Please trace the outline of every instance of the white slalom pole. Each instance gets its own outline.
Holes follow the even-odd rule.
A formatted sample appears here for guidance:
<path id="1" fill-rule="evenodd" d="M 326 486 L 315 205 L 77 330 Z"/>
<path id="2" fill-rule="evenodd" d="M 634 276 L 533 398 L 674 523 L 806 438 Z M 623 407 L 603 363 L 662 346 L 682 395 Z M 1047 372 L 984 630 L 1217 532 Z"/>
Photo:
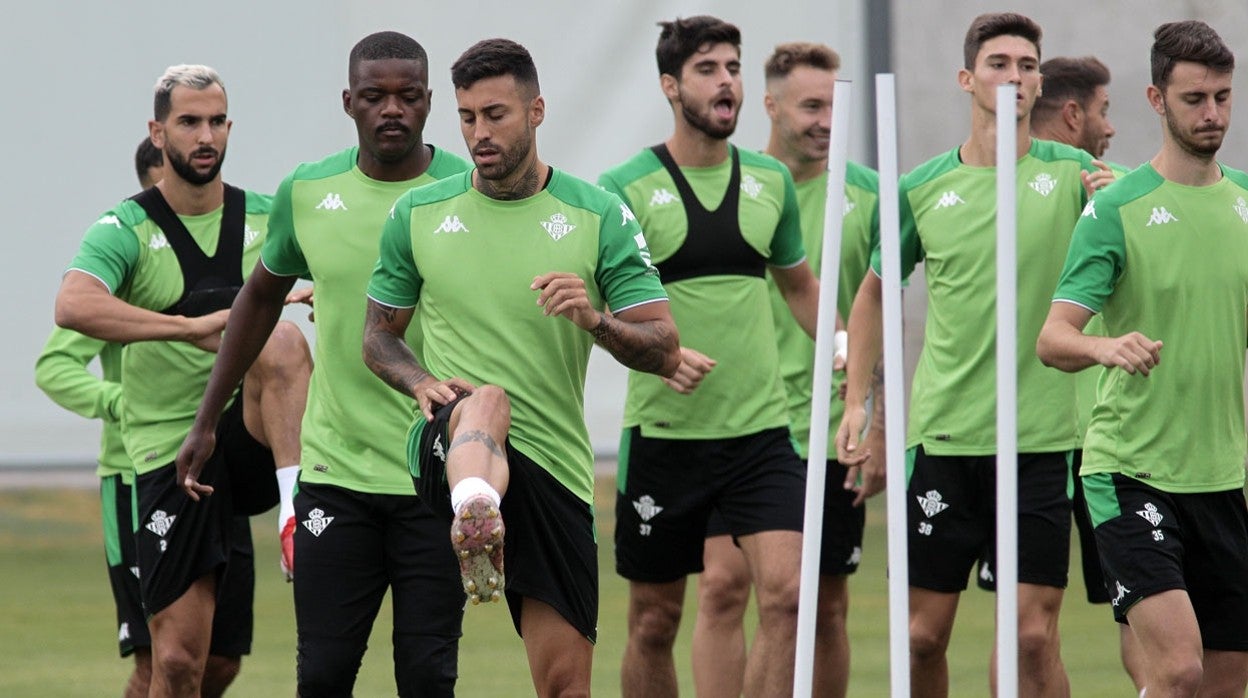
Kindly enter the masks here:
<path id="1" fill-rule="evenodd" d="M 817 613 L 819 572 L 829 427 L 837 293 L 842 235 L 852 82 L 838 79 L 834 85 L 830 147 L 820 270 L 821 276 L 814 370 L 804 515 L 803 546 L 801 560 L 799 604 L 793 691 L 794 698 L 805 698 L 812 695 L 814 643 Z"/>
<path id="2" fill-rule="evenodd" d="M 876 92 L 882 291 L 882 302 L 885 403 L 888 560 L 890 679 L 892 697 L 907 698 L 910 694 L 908 572 L 908 532 L 906 498 L 905 449 L 905 405 L 900 260 L 900 236 L 895 81 L 894 74 L 878 74 L 876 78 Z"/>
<path id="3" fill-rule="evenodd" d="M 1018 636 L 1017 413 L 1017 230 L 1016 205 L 1017 133 L 1016 98 L 1018 87 L 1012 83 L 998 86 L 996 97 L 997 121 L 996 161 L 997 173 L 997 327 L 996 350 L 997 374 L 997 465 L 996 469 L 997 535 L 996 553 L 998 698 L 1015 698 L 1018 694 Z"/>

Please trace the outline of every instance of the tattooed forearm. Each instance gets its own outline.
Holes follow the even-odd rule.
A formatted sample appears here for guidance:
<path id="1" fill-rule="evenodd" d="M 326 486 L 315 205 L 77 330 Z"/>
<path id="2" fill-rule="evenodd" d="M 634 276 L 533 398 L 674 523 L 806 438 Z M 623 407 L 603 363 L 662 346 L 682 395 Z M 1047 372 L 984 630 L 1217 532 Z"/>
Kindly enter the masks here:
<path id="1" fill-rule="evenodd" d="M 884 366 L 882 357 L 876 364 L 872 372 L 871 385 L 873 408 L 873 422 L 878 423 L 882 428 L 885 412 L 884 385 Z"/>
<path id="2" fill-rule="evenodd" d="M 397 321 L 398 309 L 376 303 L 370 300 L 368 304 L 363 344 L 363 358 L 366 365 L 380 378 L 394 389 L 413 398 L 412 389 L 415 384 L 428 377 L 428 373 L 423 370 L 403 337 L 407 325 Z M 396 333 L 398 324 L 404 325 Z"/>
<path id="3" fill-rule="evenodd" d="M 678 340 L 671 324 L 658 321 L 624 322 L 600 312 L 600 322 L 591 332 L 596 343 L 608 351 L 621 363 L 631 369 L 664 375 L 672 373 L 679 362 L 679 349 Z"/>
<path id="4" fill-rule="evenodd" d="M 455 437 L 447 451 L 448 455 L 458 447 L 473 442 L 480 442 L 495 456 L 505 459 L 505 453 L 501 450 L 496 442 L 490 435 L 483 431 L 479 430 L 472 430 Z"/>

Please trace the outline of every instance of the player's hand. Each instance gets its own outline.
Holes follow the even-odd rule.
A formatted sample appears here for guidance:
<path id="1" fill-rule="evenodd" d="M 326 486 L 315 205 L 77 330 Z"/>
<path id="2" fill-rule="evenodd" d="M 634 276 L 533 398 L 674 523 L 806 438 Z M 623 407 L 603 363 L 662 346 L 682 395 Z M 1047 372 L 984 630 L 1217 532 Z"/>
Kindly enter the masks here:
<path id="1" fill-rule="evenodd" d="M 186 341 L 205 351 L 216 353 L 220 347 L 222 334 L 229 315 L 229 309 L 224 309 L 203 316 L 186 318 L 189 324 Z"/>
<path id="2" fill-rule="evenodd" d="M 205 464 L 216 448 L 215 425 L 210 428 L 200 424 L 198 417 L 179 450 L 175 460 L 177 483 L 193 501 L 199 501 L 200 495 L 209 496 L 214 492 L 213 487 L 200 483 L 198 478 Z"/>
<path id="3" fill-rule="evenodd" d="M 848 468 L 844 486 L 846 490 L 853 490 L 856 494 L 852 506 L 860 506 L 865 503 L 866 499 L 882 491 L 886 485 L 886 458 L 884 430 L 872 426 L 859 448 L 864 448 L 869 457 L 859 466 Z"/>
<path id="4" fill-rule="evenodd" d="M 836 436 L 837 459 L 840 463 L 848 468 L 856 468 L 864 463 L 870 456 L 870 452 L 864 444 L 859 443 L 860 437 L 866 425 L 867 419 L 865 405 L 847 405 Z"/>
<path id="5" fill-rule="evenodd" d="M 1160 362 L 1160 352 L 1164 342 L 1152 340 L 1137 331 L 1115 338 L 1100 338 L 1096 355 L 1097 362 L 1103 366 L 1111 368 L 1120 368 L 1131 374 L 1140 373 L 1146 377 Z"/>
<path id="6" fill-rule="evenodd" d="M 680 348 L 681 354 L 681 361 L 675 373 L 670 377 L 661 377 L 664 383 L 674 390 L 682 394 L 690 394 L 696 389 L 703 379 L 717 364 L 715 360 L 695 350 L 683 346 Z"/>
<path id="7" fill-rule="evenodd" d="M 475 386 L 461 378 L 455 377 L 440 381 L 430 376 L 419 382 L 413 387 L 413 395 L 417 400 L 422 413 L 427 421 L 433 421 L 433 413 L 436 409 L 453 401 L 463 395 L 471 394 L 475 390 Z"/>
<path id="8" fill-rule="evenodd" d="M 592 306 L 589 299 L 584 280 L 575 274 L 560 272 L 552 272 L 536 277 L 530 286 L 531 290 L 540 291 L 536 304 L 543 307 L 544 316 L 563 316 L 587 332 L 594 330 L 600 322 L 599 311 Z"/>
<path id="9" fill-rule="evenodd" d="M 313 287 L 305 287 L 292 290 L 286 297 L 284 301 L 285 305 L 297 304 L 301 303 L 306 305 L 310 308 L 314 308 L 314 298 Z M 310 322 L 314 322 L 314 310 L 309 310 L 308 319 Z"/>
<path id="10" fill-rule="evenodd" d="M 1087 195 L 1092 196 L 1095 192 L 1113 182 L 1116 177 L 1110 168 L 1103 162 L 1099 160 L 1093 160 L 1092 163 L 1097 169 L 1092 171 L 1081 171 L 1081 179 Z"/>

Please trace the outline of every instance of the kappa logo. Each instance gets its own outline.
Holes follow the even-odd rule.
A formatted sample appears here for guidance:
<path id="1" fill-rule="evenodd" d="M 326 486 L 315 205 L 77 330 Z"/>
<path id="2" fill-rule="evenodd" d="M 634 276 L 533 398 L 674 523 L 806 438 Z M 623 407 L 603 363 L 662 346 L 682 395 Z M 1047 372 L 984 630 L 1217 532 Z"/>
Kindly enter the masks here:
<path id="1" fill-rule="evenodd" d="M 120 229 L 122 227 L 117 215 L 105 215 L 98 220 L 96 224 L 99 225 L 107 225 L 111 224 Z"/>
<path id="2" fill-rule="evenodd" d="M 245 222 L 244 231 L 244 235 L 243 242 L 245 248 L 249 246 L 259 237 L 259 232 L 251 228 Z"/>
<path id="3" fill-rule="evenodd" d="M 636 221 L 636 217 L 626 204 L 620 203 L 620 209 L 622 216 L 621 226 L 625 225 L 630 221 Z"/>
<path id="4" fill-rule="evenodd" d="M 650 252 L 643 233 L 639 232 L 634 236 L 634 240 L 639 249 L 639 253 L 643 261 L 646 265 L 648 269 L 654 269 Z"/>
<path id="5" fill-rule="evenodd" d="M 540 222 L 542 226 L 551 237 L 552 239 L 557 241 L 574 230 L 577 226 L 573 224 L 569 224 L 567 216 L 561 213 L 555 213 L 550 216 L 549 220 Z"/>
<path id="6" fill-rule="evenodd" d="M 129 571 L 133 574 L 135 578 L 140 578 L 140 570 L 138 565 L 129 567 Z"/>
<path id="7" fill-rule="evenodd" d="M 1057 180 L 1047 173 L 1040 173 L 1028 183 L 1028 186 L 1043 196 L 1046 197 L 1053 191 L 1057 184 Z"/>
<path id="8" fill-rule="evenodd" d="M 158 232 L 150 238 L 148 246 L 151 250 L 155 251 L 170 247 L 166 236 L 162 233 Z"/>
<path id="9" fill-rule="evenodd" d="M 1243 197 L 1238 197 L 1235 206 L 1234 204 L 1234 209 L 1244 223 L 1248 223 L 1248 204 Z"/>
<path id="10" fill-rule="evenodd" d="M 441 225 L 433 231 L 434 234 L 451 233 L 457 233 L 461 232 L 466 233 L 471 231 L 460 221 L 457 215 L 447 215 Z"/>
<path id="11" fill-rule="evenodd" d="M 327 528 L 334 519 L 332 516 L 325 516 L 325 512 L 319 508 L 315 508 L 308 512 L 309 518 L 301 523 L 316 537 L 319 537 Z"/>
<path id="12" fill-rule="evenodd" d="M 650 202 L 650 206 L 661 206 L 681 201 L 679 197 L 675 195 L 665 188 L 655 189 L 652 195 Z"/>
<path id="13" fill-rule="evenodd" d="M 1160 225 L 1167 224 L 1173 222 L 1178 222 L 1178 219 L 1163 206 L 1153 208 L 1149 219 L 1145 226 Z"/>
<path id="14" fill-rule="evenodd" d="M 119 625 L 118 640 L 119 642 L 123 642 L 131 638 L 131 634 L 129 628 L 128 622 L 122 622 L 120 626 Z"/>
<path id="15" fill-rule="evenodd" d="M 847 195 L 844 199 L 843 217 L 848 215 L 856 206 L 855 202 L 851 201 Z"/>
<path id="16" fill-rule="evenodd" d="M 435 456 L 445 463 L 446 459 L 446 455 L 445 450 L 441 441 L 441 435 L 437 434 L 432 445 L 432 451 Z"/>
<path id="17" fill-rule="evenodd" d="M 330 192 L 326 194 L 325 198 L 315 207 L 316 209 L 333 210 L 349 210 L 339 194 Z"/>
<path id="18" fill-rule="evenodd" d="M 940 209 L 967 203 L 954 191 L 950 190 L 942 194 L 934 209 Z"/>
<path id="19" fill-rule="evenodd" d="M 1117 595 L 1111 600 L 1111 606 L 1117 607 L 1120 603 L 1130 591 L 1129 589 L 1122 585 L 1120 581 L 1115 581 Z"/>
<path id="20" fill-rule="evenodd" d="M 1089 200 L 1081 213 L 1081 217 L 1090 217 L 1098 220 L 1095 209 L 1095 204 L 1094 200 Z"/>
<path id="21" fill-rule="evenodd" d="M 850 565 L 856 565 L 860 564 L 862 556 L 862 550 L 861 546 L 854 546 L 848 559 L 847 559 L 845 564 Z"/>
<path id="22" fill-rule="evenodd" d="M 743 191 L 752 198 L 757 198 L 763 189 L 763 184 L 755 179 L 751 174 L 744 175 L 740 186 Z"/>
<path id="23" fill-rule="evenodd" d="M 164 537 L 171 528 L 177 516 L 171 516 L 162 510 L 156 510 L 152 515 L 150 522 L 144 525 L 146 528 L 162 538 Z"/>
<path id="24" fill-rule="evenodd" d="M 664 508 L 660 506 L 657 506 L 654 499 L 649 495 L 644 495 L 632 503 L 643 522 L 639 526 L 639 533 L 643 536 L 649 536 L 652 531 L 652 525 L 648 523 L 651 519 L 659 514 Z"/>
<path id="25" fill-rule="evenodd" d="M 1144 510 L 1134 512 L 1143 518 L 1155 527 L 1158 526 L 1164 517 L 1153 503 L 1149 502 L 1144 504 Z"/>
<path id="26" fill-rule="evenodd" d="M 995 583 L 995 577 L 990 568 L 989 563 L 985 561 L 982 566 L 979 575 L 980 579 L 989 583 Z"/>
<path id="27" fill-rule="evenodd" d="M 915 496 L 927 518 L 931 518 L 942 512 L 950 506 L 942 501 L 943 497 L 937 490 L 930 490 L 921 496 Z"/>

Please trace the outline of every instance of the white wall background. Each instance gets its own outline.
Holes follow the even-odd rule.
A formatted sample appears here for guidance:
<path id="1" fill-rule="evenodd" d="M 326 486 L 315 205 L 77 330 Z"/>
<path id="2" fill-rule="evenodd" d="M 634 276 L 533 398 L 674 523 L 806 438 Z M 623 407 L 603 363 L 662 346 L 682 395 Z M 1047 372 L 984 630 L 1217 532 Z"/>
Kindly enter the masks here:
<path id="1" fill-rule="evenodd" d="M 0 465 L 87 463 L 94 457 L 98 427 L 55 406 L 33 386 L 33 363 L 52 325 L 52 306 L 60 275 L 87 226 L 105 209 L 136 190 L 131 157 L 150 117 L 152 84 L 167 64 L 187 62 L 214 65 L 226 81 L 234 127 L 224 172 L 231 183 L 268 192 L 299 162 L 318 158 L 355 142 L 353 125 L 339 108 L 348 52 L 360 36 L 388 28 L 411 34 L 428 49 L 434 100 L 426 140 L 463 154 L 448 68 L 461 51 L 482 37 L 505 36 L 527 45 L 536 60 L 547 105 L 547 120 L 539 132 L 539 149 L 545 161 L 587 178 L 668 136 L 671 115 L 659 92 L 653 55 L 658 19 L 713 13 L 742 27 L 746 103 L 734 141 L 742 147 L 763 148 L 768 127 L 762 108 L 762 62 L 776 43 L 798 39 L 825 41 L 843 53 L 843 76 L 857 83 L 853 157 L 870 160 L 863 135 L 868 124 L 863 3 L 884 0 L 738 0 L 476 1 L 412 3 L 393 0 L 287 0 L 186 4 L 140 0 L 100 3 L 83 0 L 53 0 L 7 7 L 0 29 L 0 83 L 5 91 L 0 123 L 8 165 L 0 191 L 0 207 L 9 223 L 0 257 L 0 326 Z M 1108 154 L 1113 160 L 1133 164 L 1151 156 L 1158 138 L 1157 121 L 1143 102 L 1151 29 L 1164 20 L 1191 17 L 1207 19 L 1235 47 L 1248 45 L 1248 7 L 1241 1 L 1032 0 L 1014 5 L 1045 26 L 1044 56 L 1098 54 L 1113 71 L 1111 118 L 1120 131 Z M 901 166 L 906 169 L 964 140 L 969 106 L 954 82 L 966 26 L 977 13 L 1012 8 L 972 0 L 892 0 L 894 69 L 899 78 Z M 616 446 L 625 374 L 606 357 L 596 353 L 587 390 L 587 413 L 596 450 L 610 453 Z M 1233 129 L 1222 154 L 1229 164 L 1248 167 L 1248 131 Z M 921 280 L 909 293 L 908 312 L 921 319 Z M 909 323 L 914 337 L 922 322 Z"/>

